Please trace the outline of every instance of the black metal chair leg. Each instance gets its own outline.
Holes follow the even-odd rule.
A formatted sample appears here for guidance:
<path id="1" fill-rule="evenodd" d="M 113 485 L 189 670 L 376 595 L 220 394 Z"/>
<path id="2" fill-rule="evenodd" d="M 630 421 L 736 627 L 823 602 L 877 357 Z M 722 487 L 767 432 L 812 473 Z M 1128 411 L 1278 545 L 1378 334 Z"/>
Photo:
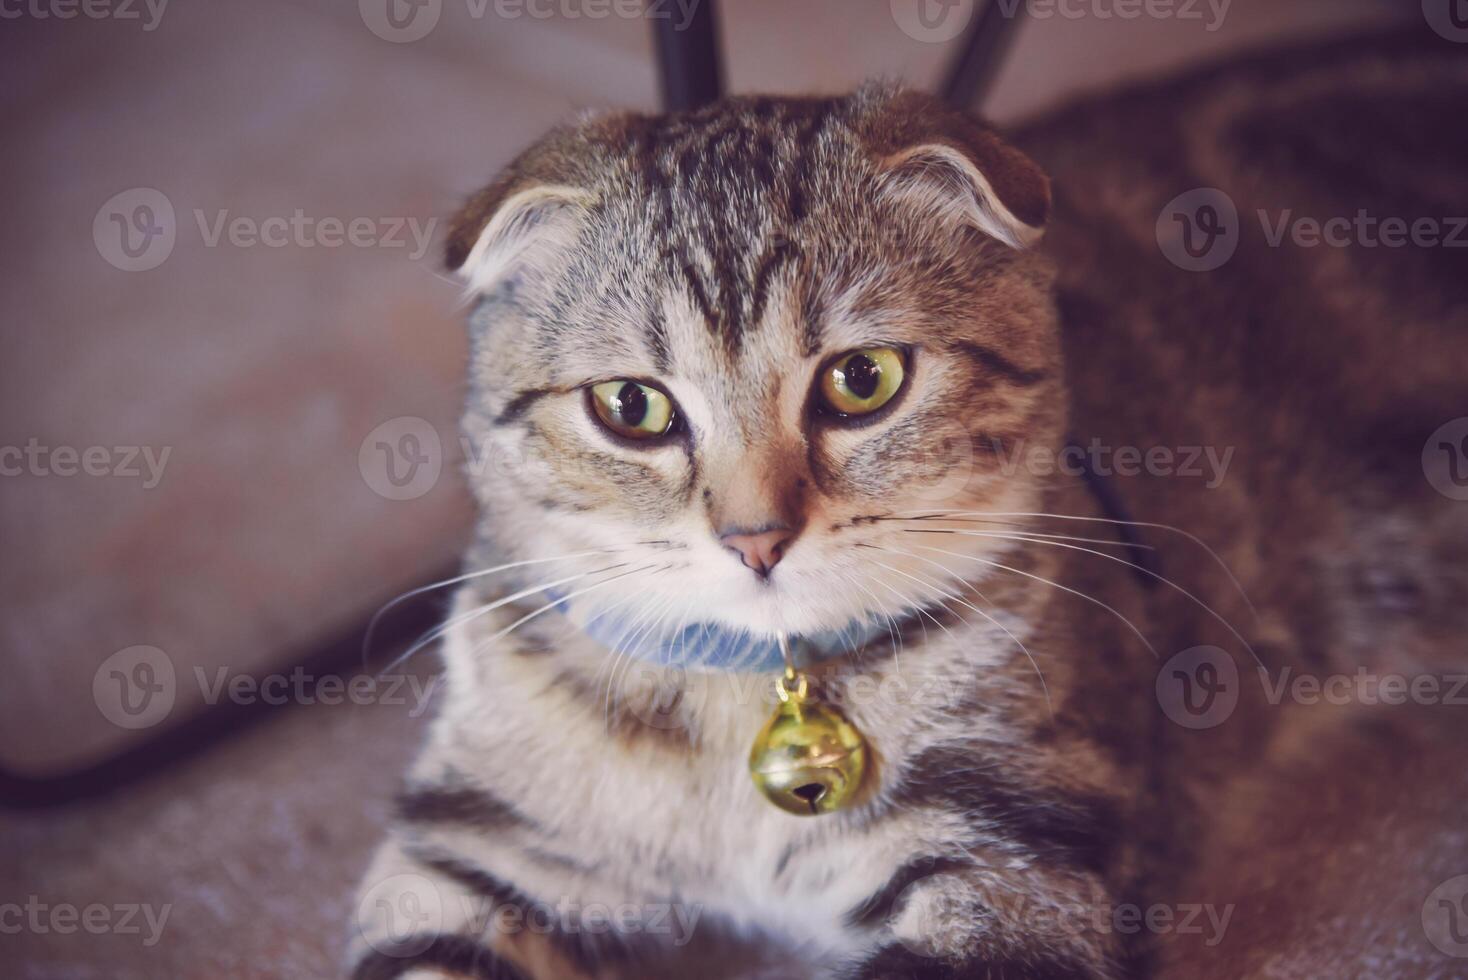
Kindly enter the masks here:
<path id="1" fill-rule="evenodd" d="M 1025 15 L 1027 4 L 988 0 L 983 10 L 970 26 L 955 57 L 950 66 L 940 91 L 943 98 L 955 107 L 979 109 L 997 77 L 1020 22 Z"/>
<path id="2" fill-rule="evenodd" d="M 653 26 L 663 104 L 665 111 L 681 111 L 694 109 L 718 100 L 723 93 L 723 77 L 717 27 L 716 0 L 704 0 L 696 4 L 686 24 L 682 22 L 671 4 L 652 4 L 647 11 Z"/>

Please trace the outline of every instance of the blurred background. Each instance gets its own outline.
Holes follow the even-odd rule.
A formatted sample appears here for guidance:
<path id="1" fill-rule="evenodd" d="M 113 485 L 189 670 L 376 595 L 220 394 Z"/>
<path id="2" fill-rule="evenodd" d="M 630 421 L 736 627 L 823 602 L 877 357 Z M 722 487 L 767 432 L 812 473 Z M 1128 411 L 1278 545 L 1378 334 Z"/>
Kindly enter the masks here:
<path id="1" fill-rule="evenodd" d="M 432 703 L 434 664 L 424 656 L 386 674 L 358 673 L 365 621 L 391 598 L 453 570 L 472 515 L 461 474 L 467 460 L 456 433 L 465 353 L 459 292 L 440 267 L 444 218 L 542 130 L 586 107 L 657 108 L 660 98 L 654 31 L 677 27 L 710 0 L 189 0 L 0 0 L 0 105 L 6 137 L 0 170 L 7 206 L 0 234 L 5 303 L 0 380 L 0 899 L 34 907 L 103 905 L 115 927 L 0 931 L 2 972 L 19 977 L 331 976 L 351 912 L 351 894 Z M 1123 17 L 1127 3 L 1005 0 L 1016 23 L 978 109 L 1003 125 L 1031 120 L 1078 97 L 1284 45 L 1425 23 L 1422 4 L 1397 0 L 1182 0 Z M 714 11 L 729 91 L 795 93 L 839 91 L 877 74 L 933 89 L 946 77 L 983 0 L 737 0 Z M 440 606 L 386 618 L 365 665 L 381 668 Z M 121 907 L 136 905 L 134 933 L 117 925 Z"/>

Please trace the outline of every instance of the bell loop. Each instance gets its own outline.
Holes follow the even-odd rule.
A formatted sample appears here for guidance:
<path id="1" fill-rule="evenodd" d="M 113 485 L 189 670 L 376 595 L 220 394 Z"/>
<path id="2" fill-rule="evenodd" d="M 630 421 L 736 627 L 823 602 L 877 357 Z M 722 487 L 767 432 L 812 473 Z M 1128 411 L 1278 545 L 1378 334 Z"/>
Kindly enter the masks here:
<path id="1" fill-rule="evenodd" d="M 809 677 L 788 660 L 785 672 L 774 681 L 779 702 L 751 747 L 748 767 L 758 789 L 770 802 L 789 813 L 806 817 L 845 809 L 858 799 L 866 767 L 867 748 L 861 732 L 834 706 L 826 704 L 811 694 Z"/>
<path id="2" fill-rule="evenodd" d="M 785 675 L 777 679 L 775 685 L 777 695 L 782 703 L 788 703 L 793 699 L 798 702 L 808 700 L 809 696 L 809 681 L 806 675 L 797 673 L 793 668 L 787 668 Z"/>

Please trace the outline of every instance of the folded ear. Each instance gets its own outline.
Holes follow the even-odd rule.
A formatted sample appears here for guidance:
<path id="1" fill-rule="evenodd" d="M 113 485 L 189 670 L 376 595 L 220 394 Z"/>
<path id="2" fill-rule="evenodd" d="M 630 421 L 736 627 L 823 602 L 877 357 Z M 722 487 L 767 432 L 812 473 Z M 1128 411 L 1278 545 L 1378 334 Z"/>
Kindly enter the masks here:
<path id="1" fill-rule="evenodd" d="M 467 201 L 453 220 L 446 246 L 447 267 L 459 274 L 472 294 L 489 293 L 503 280 L 546 263 L 576 244 L 587 209 L 595 196 L 580 183 L 583 176 L 564 133 L 554 133 L 516 160 L 497 180 Z"/>
<path id="2" fill-rule="evenodd" d="M 1040 240 L 1050 204 L 1049 180 L 1028 157 L 1003 142 L 990 127 L 928 95 L 886 87 L 867 87 L 858 94 L 858 102 L 865 102 L 864 140 L 878 163 L 883 194 L 924 210 L 945 223 L 969 226 L 1013 247 L 1022 249 Z"/>

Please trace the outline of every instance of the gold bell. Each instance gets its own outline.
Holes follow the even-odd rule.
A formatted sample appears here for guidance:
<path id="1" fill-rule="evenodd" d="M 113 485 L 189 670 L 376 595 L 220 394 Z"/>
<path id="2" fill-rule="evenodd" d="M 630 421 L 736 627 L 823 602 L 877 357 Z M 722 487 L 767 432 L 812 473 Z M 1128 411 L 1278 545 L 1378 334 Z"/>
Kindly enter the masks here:
<path id="1" fill-rule="evenodd" d="M 866 756 L 864 736 L 836 709 L 811 698 L 807 677 L 798 674 L 788 662 L 785 674 L 775 684 L 780 703 L 755 739 L 748 764 L 755 784 L 772 803 L 791 814 L 813 815 L 835 811 L 849 804 L 855 798 L 865 772 Z"/>

